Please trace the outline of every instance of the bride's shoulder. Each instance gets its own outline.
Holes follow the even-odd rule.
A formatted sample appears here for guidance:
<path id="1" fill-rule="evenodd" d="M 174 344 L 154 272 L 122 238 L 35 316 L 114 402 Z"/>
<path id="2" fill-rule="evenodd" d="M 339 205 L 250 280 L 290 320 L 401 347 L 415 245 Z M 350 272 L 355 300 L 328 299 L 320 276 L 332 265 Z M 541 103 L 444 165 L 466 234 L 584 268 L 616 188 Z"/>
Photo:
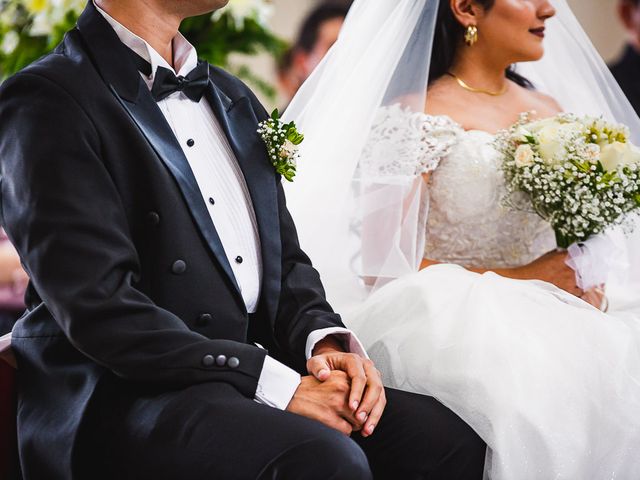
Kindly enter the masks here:
<path id="1" fill-rule="evenodd" d="M 444 113 L 439 114 L 425 113 L 423 104 L 425 100 L 421 100 L 419 104 L 415 98 L 406 97 L 396 98 L 396 99 L 379 109 L 376 121 L 374 123 L 374 129 L 377 128 L 388 129 L 386 128 L 406 127 L 417 132 L 436 134 L 438 133 L 447 132 L 454 134 L 461 130 L 461 126 L 448 115 Z"/>
<path id="2" fill-rule="evenodd" d="M 445 116 L 451 118 L 450 113 L 459 110 L 464 102 L 461 96 L 452 83 L 443 79 L 438 79 L 430 84 L 427 92 L 426 105 L 426 113 L 433 116 Z"/>
<path id="3" fill-rule="evenodd" d="M 373 124 L 359 163 L 360 173 L 366 176 L 407 176 L 412 177 L 425 174 L 437 168 L 440 160 L 446 156 L 457 142 L 463 128 L 446 115 L 427 115 L 414 98 L 405 97 L 396 99 L 380 108 Z M 425 99 L 420 99 L 423 105 Z"/>
<path id="4" fill-rule="evenodd" d="M 439 118 L 446 118 L 460 130 L 471 129 L 476 129 L 479 119 L 486 119 L 484 105 L 475 98 L 471 98 L 467 93 L 461 90 L 457 83 L 453 83 L 449 77 L 436 79 L 431 85 L 430 83 L 427 93 L 425 110 L 428 116 Z"/>
<path id="5" fill-rule="evenodd" d="M 527 99 L 527 103 L 532 107 L 525 110 L 528 111 L 536 111 L 537 115 L 536 116 L 544 118 L 553 116 L 562 112 L 562 108 L 556 99 L 544 93 L 534 89 L 528 88 L 520 87 L 523 95 Z"/>

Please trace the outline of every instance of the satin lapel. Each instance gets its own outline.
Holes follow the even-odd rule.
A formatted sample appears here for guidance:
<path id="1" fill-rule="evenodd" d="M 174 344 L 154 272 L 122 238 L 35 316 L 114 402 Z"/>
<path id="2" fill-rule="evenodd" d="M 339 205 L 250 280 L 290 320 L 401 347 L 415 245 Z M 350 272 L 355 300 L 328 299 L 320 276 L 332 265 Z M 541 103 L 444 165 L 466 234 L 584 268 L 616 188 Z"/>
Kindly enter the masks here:
<path id="1" fill-rule="evenodd" d="M 120 97 L 114 89 L 113 92 L 138 126 L 141 131 L 175 179 L 189 208 L 191 213 L 208 245 L 239 294 L 239 288 L 220 239 L 204 202 L 196 180 L 187 159 L 157 104 L 145 88 L 140 88 L 140 94 L 135 102 L 131 102 Z"/>
<path id="2" fill-rule="evenodd" d="M 258 121 L 248 98 L 242 97 L 232 103 L 227 96 L 211 81 L 206 95 L 214 112 L 229 141 L 246 181 L 256 216 L 259 231 L 263 269 L 261 298 L 265 303 L 271 321 L 275 323 L 281 284 L 281 248 L 277 196 L 277 178 L 266 154 L 266 147 L 257 132 Z"/>

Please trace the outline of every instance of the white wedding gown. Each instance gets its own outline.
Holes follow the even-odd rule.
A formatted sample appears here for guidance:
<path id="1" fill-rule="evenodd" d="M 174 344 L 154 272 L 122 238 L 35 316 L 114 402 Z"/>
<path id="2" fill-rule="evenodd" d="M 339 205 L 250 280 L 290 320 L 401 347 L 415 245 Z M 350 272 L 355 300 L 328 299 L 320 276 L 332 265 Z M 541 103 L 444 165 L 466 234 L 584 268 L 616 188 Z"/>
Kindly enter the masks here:
<path id="1" fill-rule="evenodd" d="M 491 268 L 517 267 L 528 263 L 556 247 L 553 234 L 546 223 L 533 214 L 512 211 L 501 205 L 504 188 L 498 154 L 492 146 L 493 135 L 480 131 L 465 131 L 447 117 L 420 116 L 420 127 L 441 143 L 439 165 L 431 173 L 425 258 L 446 262 L 399 279 L 374 292 L 364 303 L 344 315 L 346 325 L 355 331 L 382 372 L 387 386 L 434 396 L 468 422 L 489 445 L 485 475 L 493 480 L 604 479 L 640 480 L 640 319 L 628 312 L 604 314 L 579 299 L 545 282 L 511 280 L 493 273 L 475 274 L 457 265 Z"/>

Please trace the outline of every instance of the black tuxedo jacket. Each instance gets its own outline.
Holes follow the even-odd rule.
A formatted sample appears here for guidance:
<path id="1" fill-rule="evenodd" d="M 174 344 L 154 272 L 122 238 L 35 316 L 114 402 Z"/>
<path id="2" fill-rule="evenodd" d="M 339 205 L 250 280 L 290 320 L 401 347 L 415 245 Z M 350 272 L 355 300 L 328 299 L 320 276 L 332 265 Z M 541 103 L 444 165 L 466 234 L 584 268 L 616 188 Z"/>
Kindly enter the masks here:
<path id="1" fill-rule="evenodd" d="M 616 79 L 638 115 L 640 115 L 640 54 L 635 51 L 632 46 L 627 46 L 625 51 L 620 60 L 611 66 L 611 71 Z"/>
<path id="2" fill-rule="evenodd" d="M 319 277 L 298 244 L 295 228 L 286 206 L 279 176 L 275 173 L 256 129 L 267 113 L 244 83 L 213 66 L 206 96 L 228 138 L 245 176 L 257 217 L 263 260 L 261 315 L 248 316 L 221 243 L 184 154 L 138 72 L 131 57 L 110 26 L 90 3 L 76 25 L 57 49 L 5 82 L 0 90 L 0 160 L 2 221 L 32 280 L 26 295 L 28 311 L 14 329 L 14 343 L 19 365 L 19 441 L 22 466 L 27 479 L 75 478 L 82 438 L 89 423 L 104 383 L 132 390 L 143 388 L 170 391 L 205 382 L 230 384 L 249 399 L 254 396 L 266 352 L 250 343 L 254 340 L 274 346 L 304 364 L 305 341 L 312 330 L 343 325 L 326 301 Z M 220 355 L 239 359 L 236 368 L 210 361 Z"/>

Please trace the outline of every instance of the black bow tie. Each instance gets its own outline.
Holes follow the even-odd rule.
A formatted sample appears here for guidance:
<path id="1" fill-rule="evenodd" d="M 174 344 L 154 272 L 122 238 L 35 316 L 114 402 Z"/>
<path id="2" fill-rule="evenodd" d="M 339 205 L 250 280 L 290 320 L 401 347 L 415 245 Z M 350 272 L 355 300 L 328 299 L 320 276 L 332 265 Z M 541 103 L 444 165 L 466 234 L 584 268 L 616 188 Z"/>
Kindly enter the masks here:
<path id="1" fill-rule="evenodd" d="M 167 68 L 159 66 L 156 71 L 151 93 L 157 103 L 175 92 L 181 92 L 190 99 L 195 102 L 199 102 L 205 92 L 209 79 L 209 66 L 207 62 L 202 61 L 197 64 L 198 65 L 185 76 L 176 76 L 173 71 Z M 139 71 L 145 75 L 150 76 L 152 72 L 152 65 L 134 52 L 134 59 Z"/>

